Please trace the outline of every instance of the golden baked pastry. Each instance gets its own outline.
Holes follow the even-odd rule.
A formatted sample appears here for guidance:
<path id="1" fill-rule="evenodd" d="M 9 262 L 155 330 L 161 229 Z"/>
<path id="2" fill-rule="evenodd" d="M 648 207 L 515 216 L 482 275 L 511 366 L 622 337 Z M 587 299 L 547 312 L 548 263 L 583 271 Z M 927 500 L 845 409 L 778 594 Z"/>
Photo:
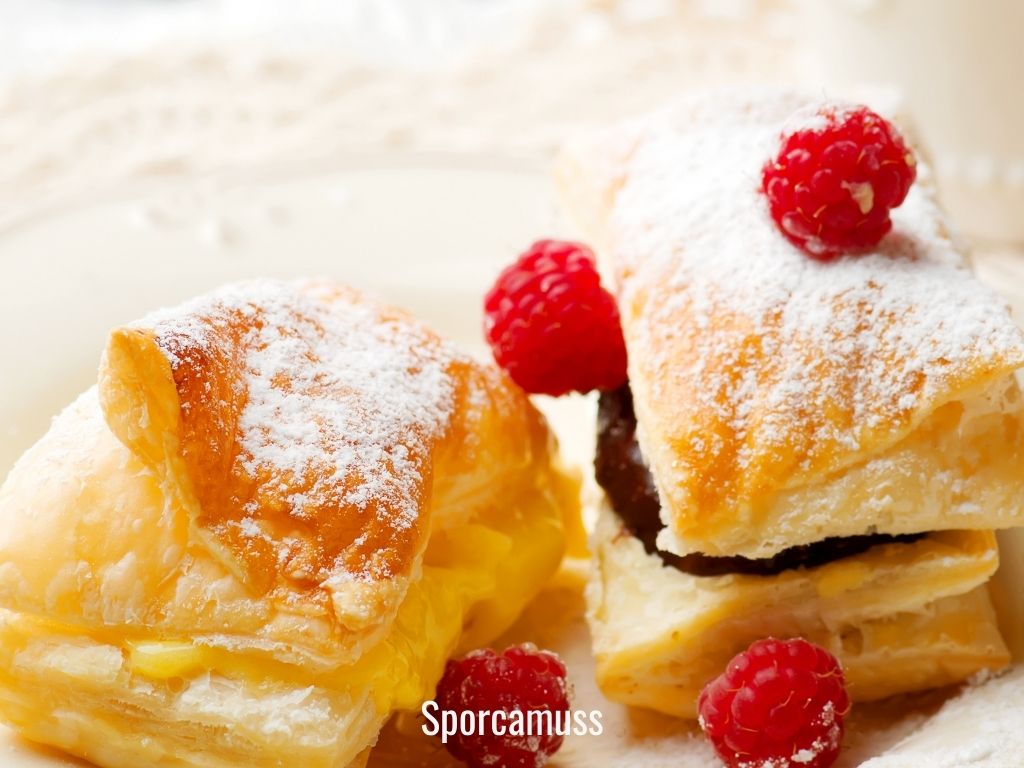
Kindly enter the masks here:
<path id="1" fill-rule="evenodd" d="M 601 398 L 612 419 L 601 431 L 616 453 L 598 457 L 598 479 L 608 491 L 596 533 L 594 571 L 587 599 L 601 688 L 613 699 L 692 718 L 700 689 L 733 655 L 764 636 L 803 636 L 831 650 L 844 664 L 852 698 L 862 700 L 954 682 L 1009 662 L 986 585 L 999 563 L 993 529 L 1024 525 L 1024 404 L 1014 372 L 1024 364 L 1024 338 L 1002 301 L 972 275 L 965 252 L 949 233 L 924 164 L 904 204 L 892 212 L 893 230 L 873 252 L 825 263 L 808 258 L 779 233 L 760 188 L 761 167 L 777 151 L 781 134 L 819 109 L 816 99 L 778 90 L 703 94 L 569 145 L 556 166 L 562 197 L 598 251 L 619 304 L 629 359 L 629 387 Z"/>
<path id="2" fill-rule="evenodd" d="M 447 657 L 461 645 L 474 648 L 502 632 L 558 565 L 565 546 L 565 524 L 577 508 L 576 484 L 559 469 L 553 437 L 524 394 L 495 369 L 477 364 L 410 317 L 347 289 L 323 283 L 254 282 L 235 285 L 111 333 L 97 384 L 55 419 L 50 432 L 17 463 L 0 491 L 0 715 L 28 737 L 66 749 L 104 766 L 360 766 L 389 712 L 417 706 L 432 693 Z"/>
<path id="3" fill-rule="evenodd" d="M 815 106 L 815 101 L 795 93 L 743 93 L 702 95 L 569 147 L 556 168 L 564 200 L 597 247 L 611 277 L 621 312 L 641 446 L 659 492 L 665 529 L 658 543 L 665 551 L 764 558 L 789 547 L 833 536 L 1010 527 L 1024 523 L 1022 397 L 1012 373 L 1024 363 L 1024 339 L 1003 302 L 975 279 L 934 198 L 927 166 L 919 163 L 918 178 L 904 204 L 893 212 L 894 230 L 875 252 L 825 265 L 808 258 L 778 235 L 758 186 L 761 167 L 777 147 L 780 133 L 795 113 Z"/>

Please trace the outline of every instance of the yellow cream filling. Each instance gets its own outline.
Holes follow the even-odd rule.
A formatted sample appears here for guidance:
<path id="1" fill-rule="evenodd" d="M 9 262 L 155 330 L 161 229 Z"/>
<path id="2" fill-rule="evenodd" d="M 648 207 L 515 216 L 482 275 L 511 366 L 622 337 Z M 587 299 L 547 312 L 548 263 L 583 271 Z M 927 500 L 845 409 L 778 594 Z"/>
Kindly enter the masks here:
<path id="1" fill-rule="evenodd" d="M 316 684 L 335 689 L 372 690 L 379 712 L 415 708 L 432 695 L 447 658 L 457 650 L 485 645 L 506 629 L 559 565 L 566 545 L 566 530 L 579 526 L 574 483 L 556 476 L 545 488 L 527 490 L 519 499 L 453 529 L 434 533 L 424 556 L 422 578 L 411 585 L 387 636 L 362 656 L 356 664 L 319 674 L 309 674 L 296 666 L 259 656 L 198 645 L 186 640 L 168 639 L 121 640 L 131 672 L 155 680 L 185 679 L 209 670 L 230 677 L 256 681 L 266 677 L 298 684 Z"/>
<path id="2" fill-rule="evenodd" d="M 266 651 L 204 645 L 205 639 L 186 635 L 160 635 L 141 626 L 78 626 L 46 616 L 4 611 L 0 619 L 0 654 L 7 670 L 20 669 L 14 687 L 39 676 L 55 686 L 62 681 L 82 691 L 82 696 L 107 696 L 112 689 L 125 684 L 121 676 L 131 676 L 173 693 L 184 689 L 209 672 L 247 687 L 314 687 L 357 703 L 370 695 L 381 718 L 395 710 L 416 710 L 424 699 L 431 698 L 446 661 L 453 653 L 489 644 L 515 621 L 522 610 L 556 571 L 565 552 L 581 554 L 584 538 L 580 521 L 578 479 L 546 467 L 533 473 L 531 480 L 470 516 L 468 522 L 433 531 L 422 561 L 420 577 L 412 582 L 386 635 L 351 664 L 325 671 L 277 659 Z M 76 657 L 85 660 L 72 671 L 67 661 Z M 88 660 L 102 657 L 102 665 Z M 59 655 L 56 667 L 49 661 Z"/>

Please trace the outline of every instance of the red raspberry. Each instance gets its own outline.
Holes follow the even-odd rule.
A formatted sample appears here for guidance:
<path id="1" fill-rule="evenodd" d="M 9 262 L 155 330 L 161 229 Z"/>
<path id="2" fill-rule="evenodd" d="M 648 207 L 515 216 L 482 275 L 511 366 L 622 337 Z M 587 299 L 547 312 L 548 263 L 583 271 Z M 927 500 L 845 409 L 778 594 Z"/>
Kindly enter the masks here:
<path id="1" fill-rule="evenodd" d="M 830 260 L 842 253 L 868 249 L 876 245 L 891 228 L 890 210 L 903 202 L 916 175 L 916 160 L 895 126 L 864 106 L 846 108 L 829 106 L 818 112 L 825 125 L 804 128 L 784 136 L 778 156 L 763 167 L 762 186 L 769 200 L 771 215 L 787 238 L 815 259 Z"/>
<path id="2" fill-rule="evenodd" d="M 731 660 L 724 673 L 705 686 L 698 700 L 699 722 L 718 754 L 729 768 L 828 768 L 838 757 L 843 734 L 843 720 L 850 707 L 840 664 L 829 652 L 803 639 L 782 641 L 770 638 L 756 642 Z"/>
<path id="3" fill-rule="evenodd" d="M 476 720 L 485 727 L 473 735 L 458 734 L 449 738 L 446 747 L 453 756 L 472 768 L 540 768 L 561 746 L 568 723 L 569 705 L 565 666 L 554 653 L 539 650 L 529 644 L 510 647 L 500 654 L 489 649 L 475 651 L 458 661 L 450 660 L 438 686 L 436 700 L 441 711 L 472 712 L 550 711 L 551 732 L 495 735 L 492 729 L 493 721 L 490 716 Z M 545 717 L 540 730 L 545 730 L 549 721 Z M 511 720 L 504 725 L 511 729 Z"/>
<path id="4" fill-rule="evenodd" d="M 498 364 L 527 392 L 558 396 L 571 391 L 610 390 L 618 387 L 626 381 L 626 355 L 617 306 L 612 296 L 601 286 L 592 251 L 583 244 L 542 239 L 535 243 L 501 274 L 485 298 L 485 334 Z"/>

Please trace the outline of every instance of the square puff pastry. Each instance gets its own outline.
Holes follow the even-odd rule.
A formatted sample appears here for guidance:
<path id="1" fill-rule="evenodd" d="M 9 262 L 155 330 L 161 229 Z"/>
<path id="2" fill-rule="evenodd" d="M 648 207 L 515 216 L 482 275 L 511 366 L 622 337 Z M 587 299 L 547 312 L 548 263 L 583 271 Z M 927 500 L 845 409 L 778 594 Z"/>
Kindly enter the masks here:
<path id="1" fill-rule="evenodd" d="M 869 700 L 958 681 L 1009 662 L 986 584 L 999 564 L 993 529 L 1024 524 L 1024 407 L 1014 372 L 1024 363 L 1024 339 L 1003 302 L 977 281 L 945 225 L 924 164 L 904 205 L 893 212 L 894 229 L 873 252 L 821 264 L 788 243 L 771 219 L 759 185 L 762 166 L 777 150 L 781 134 L 815 119 L 816 100 L 785 91 L 706 93 L 567 147 L 556 167 L 562 195 L 605 261 L 622 315 L 635 420 L 631 476 L 611 461 L 600 467 L 632 489 L 638 465 L 649 485 L 632 497 L 616 489 L 621 518 L 605 498 L 599 515 L 587 601 L 600 687 L 611 699 L 693 718 L 700 689 L 736 654 L 761 637 L 807 637 L 841 659 L 853 700 Z M 695 567 L 663 554 L 762 559 L 808 545 L 834 551 L 850 536 L 900 534 L 824 564 L 753 574 L 691 575 Z M 653 497 L 664 527 L 657 534 L 639 529 Z"/>
<path id="2" fill-rule="evenodd" d="M 629 357 L 629 377 L 637 415 L 639 442 L 658 489 L 664 525 L 658 544 L 666 552 L 762 558 L 828 537 L 1010 527 L 1024 523 L 1024 424 L 1014 371 L 1024 363 L 1024 339 L 1003 302 L 974 278 L 934 199 L 929 170 L 923 163 L 905 204 L 893 212 L 894 229 L 874 252 L 825 264 L 807 258 L 778 233 L 760 189 L 761 166 L 777 151 L 780 133 L 815 119 L 816 100 L 788 92 L 761 91 L 705 94 L 568 146 L 556 170 L 564 199 L 602 255 L 617 295 Z"/>
<path id="3" fill-rule="evenodd" d="M 17 464 L 0 490 L 0 714 L 28 737 L 69 750 L 105 766 L 361 766 L 386 716 L 430 696 L 449 654 L 487 642 L 506 628 L 559 563 L 565 546 L 565 522 L 577 510 L 577 484 L 559 469 L 552 435 L 524 394 L 495 369 L 477 364 L 411 318 L 347 289 L 328 284 L 258 282 L 235 285 L 111 333 L 98 383 L 55 419 L 50 431 Z"/>

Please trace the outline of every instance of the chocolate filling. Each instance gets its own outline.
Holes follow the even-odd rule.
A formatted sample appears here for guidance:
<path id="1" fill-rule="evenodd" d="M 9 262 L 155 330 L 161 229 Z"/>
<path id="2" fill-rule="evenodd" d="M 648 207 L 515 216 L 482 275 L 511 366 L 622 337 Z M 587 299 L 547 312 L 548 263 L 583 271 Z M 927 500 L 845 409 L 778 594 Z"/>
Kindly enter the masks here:
<path id="1" fill-rule="evenodd" d="M 769 558 L 753 559 L 738 556 L 715 557 L 697 553 L 680 556 L 659 550 L 656 545 L 656 538 L 663 525 L 660 519 L 660 501 L 651 475 L 643 459 L 636 436 L 636 421 L 631 392 L 628 383 L 617 390 L 601 394 L 599 402 L 597 447 L 595 461 L 596 479 L 607 494 L 612 507 L 628 530 L 640 540 L 648 554 L 657 554 L 665 564 L 695 576 L 712 576 L 728 574 L 773 575 L 786 570 L 802 567 L 813 567 L 862 553 L 874 546 L 887 543 L 908 543 L 918 540 L 923 534 L 896 535 L 878 534 L 827 538 L 821 541 L 786 549 Z"/>

